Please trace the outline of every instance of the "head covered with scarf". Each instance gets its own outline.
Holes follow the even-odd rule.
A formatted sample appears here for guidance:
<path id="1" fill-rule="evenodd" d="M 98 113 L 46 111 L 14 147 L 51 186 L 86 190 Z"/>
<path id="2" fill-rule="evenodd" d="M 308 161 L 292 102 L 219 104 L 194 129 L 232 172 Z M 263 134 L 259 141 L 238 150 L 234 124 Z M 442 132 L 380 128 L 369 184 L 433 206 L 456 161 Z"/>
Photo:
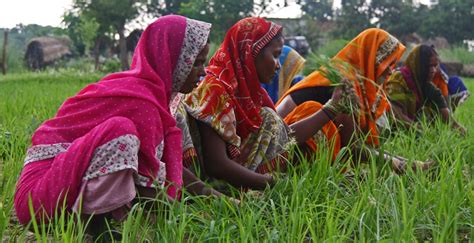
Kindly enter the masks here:
<path id="1" fill-rule="evenodd" d="M 228 143 L 239 147 L 241 140 L 247 138 L 249 134 L 255 131 L 260 127 L 262 120 L 259 114 L 261 107 L 273 107 L 273 103 L 267 93 L 260 85 L 254 60 L 262 49 L 281 33 L 282 27 L 265 19 L 256 17 L 250 17 L 241 20 L 231 27 L 227 33 L 223 42 L 210 61 L 207 71 L 207 75 L 194 92 L 189 95 L 185 101 L 187 111 L 195 118 L 204 122 L 212 127 Z"/>
<path id="2" fill-rule="evenodd" d="M 391 75 L 390 79 L 388 80 L 386 89 L 390 96 L 390 100 L 394 103 L 404 108 L 406 115 L 414 119 L 418 110 L 426 103 L 432 103 L 441 108 L 448 107 L 441 91 L 437 86 L 436 83 L 441 83 L 441 81 L 437 81 L 439 78 L 440 69 L 436 72 L 432 80 L 429 80 L 430 59 L 438 55 L 432 46 L 424 45 L 418 45 L 409 53 L 403 65 L 398 71 Z"/>
<path id="3" fill-rule="evenodd" d="M 207 43 L 211 26 L 210 24 L 175 15 L 168 15 L 160 18 L 148 26 L 142 34 L 135 50 L 130 70 L 111 74 L 96 83 L 89 85 L 73 97 L 69 98 L 60 108 L 55 117 L 45 122 L 35 133 L 32 139 L 33 145 L 65 143 L 70 143 L 88 132 L 99 124 L 113 117 L 124 117 L 129 119 L 135 124 L 139 137 L 140 145 L 138 157 L 138 169 L 140 182 L 145 186 L 150 186 L 156 183 L 158 177 L 165 175 L 166 183 L 161 185 L 169 185 L 168 194 L 174 198 L 182 183 L 182 154 L 176 151 L 181 151 L 181 131 L 176 127 L 176 123 L 169 109 L 169 104 L 173 93 L 178 92 L 186 80 L 191 71 L 195 59 Z"/>
<path id="4" fill-rule="evenodd" d="M 376 121 L 390 106 L 381 86 L 377 82 L 384 73 L 387 68 L 392 68 L 401 57 L 405 48 L 397 39 L 382 29 L 371 28 L 363 31 L 333 57 L 336 62 L 347 63 L 358 75 L 348 74 L 346 70 L 341 70 L 353 84 L 356 92 L 360 99 L 360 110 L 358 120 L 360 127 L 369 133 L 367 142 L 370 144 L 378 145 L 378 134 L 376 126 Z M 279 102 L 281 102 L 288 94 L 301 89 L 318 86 L 327 86 L 331 84 L 329 80 L 325 78 L 321 72 L 315 71 L 291 88 L 282 97 Z"/>

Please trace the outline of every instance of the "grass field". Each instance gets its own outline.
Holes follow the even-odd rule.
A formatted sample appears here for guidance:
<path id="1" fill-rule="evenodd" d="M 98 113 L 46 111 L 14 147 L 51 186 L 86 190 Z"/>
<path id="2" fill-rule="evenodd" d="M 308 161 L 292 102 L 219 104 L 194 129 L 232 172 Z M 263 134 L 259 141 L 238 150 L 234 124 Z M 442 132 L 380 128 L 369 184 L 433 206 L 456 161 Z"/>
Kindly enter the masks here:
<path id="1" fill-rule="evenodd" d="M 474 240 L 474 184 L 472 177 L 474 170 L 474 112 L 474 98 L 470 98 L 455 114 L 457 119 L 468 128 L 467 137 L 460 137 L 441 124 L 425 126 L 422 134 L 399 132 L 386 139 L 382 149 L 414 159 L 434 159 L 439 162 L 433 171 L 426 173 L 409 172 L 402 176 L 395 175 L 386 163 L 377 158 L 353 171 L 354 176 L 350 177 L 341 173 L 342 164 L 330 166 L 325 152 L 313 161 L 307 161 L 289 170 L 286 175 L 282 175 L 276 186 L 259 195 L 248 193 L 241 195 L 241 205 L 235 205 L 227 199 L 218 199 L 184 196 L 182 201 L 169 204 L 155 211 L 144 211 L 142 204 L 134 206 L 131 214 L 122 225 L 113 224 L 112 229 L 121 232 L 124 242 L 155 241 L 165 242 L 202 241 L 235 241 L 239 242 L 260 241 L 276 242 L 367 241 L 405 241 L 424 240 L 442 242 Z M 22 167 L 25 152 L 30 142 L 31 135 L 41 122 L 52 116 L 63 101 L 87 84 L 100 78 L 99 74 L 54 72 L 0 76 L 0 234 L 2 240 L 22 242 L 29 239 L 44 241 L 80 242 L 84 240 L 84 222 L 77 220 L 77 216 L 61 214 L 51 224 L 39 227 L 33 223 L 30 228 L 32 233 L 11 220 L 15 184 Z M 474 78 L 465 80 L 470 89 L 474 91 Z M 149 220 L 151 212 L 157 220 Z"/>

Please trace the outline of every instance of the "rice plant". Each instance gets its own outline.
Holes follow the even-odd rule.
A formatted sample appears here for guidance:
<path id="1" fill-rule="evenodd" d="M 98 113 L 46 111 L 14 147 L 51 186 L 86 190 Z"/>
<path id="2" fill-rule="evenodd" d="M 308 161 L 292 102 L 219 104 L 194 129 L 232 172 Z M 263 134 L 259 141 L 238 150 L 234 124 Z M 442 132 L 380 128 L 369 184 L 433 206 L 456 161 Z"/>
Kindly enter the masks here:
<path id="1" fill-rule="evenodd" d="M 266 241 L 270 242 L 373 241 L 436 241 L 440 242 L 467 241 L 474 239 L 474 184 L 472 177 L 474 170 L 474 115 L 471 111 L 474 106 L 472 97 L 456 111 L 455 118 L 469 129 L 467 136 L 461 137 L 442 123 L 422 123 L 421 130 L 393 131 L 382 140 L 382 150 L 414 160 L 437 159 L 437 167 L 428 172 L 416 172 L 409 170 L 402 176 L 394 174 L 389 164 L 379 157 L 372 157 L 369 161 L 353 166 L 340 158 L 333 163 L 329 151 L 320 146 L 320 152 L 296 165 L 290 166 L 287 172 L 279 175 L 275 186 L 257 194 L 233 190 L 230 194 L 240 199 L 241 203 L 237 205 L 228 198 L 213 198 L 183 194 L 182 201 L 168 202 L 154 202 L 160 206 L 148 211 L 145 203 L 135 204 L 126 220 L 121 223 L 110 221 L 104 235 L 108 233 L 108 239 L 126 242 L 193 242 L 197 241 L 228 242 Z M 88 220 L 62 211 L 48 224 L 32 223 L 27 227 L 20 226 L 13 214 L 13 199 L 15 184 L 23 165 L 23 159 L 32 134 L 41 122 L 53 116 L 62 102 L 86 85 L 99 79 L 102 74 L 90 74 L 59 72 L 46 73 L 29 73 L 0 77 L 0 236 L 3 241 L 79 242 L 89 240 L 84 230 Z M 474 79 L 467 79 L 466 83 L 470 89 L 474 89 Z M 296 148 L 290 154 L 298 153 Z M 115 238 L 117 232 L 121 238 Z"/>

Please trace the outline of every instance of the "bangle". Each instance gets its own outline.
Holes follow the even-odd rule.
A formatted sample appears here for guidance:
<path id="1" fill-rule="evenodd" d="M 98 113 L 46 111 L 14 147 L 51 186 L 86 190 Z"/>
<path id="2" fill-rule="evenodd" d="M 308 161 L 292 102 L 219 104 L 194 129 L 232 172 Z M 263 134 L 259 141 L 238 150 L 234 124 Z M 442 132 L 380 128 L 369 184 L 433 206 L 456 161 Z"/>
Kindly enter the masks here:
<path id="1" fill-rule="evenodd" d="M 334 119 L 334 117 L 330 115 L 329 111 L 327 111 L 324 107 L 321 109 L 324 113 L 330 120 Z"/>

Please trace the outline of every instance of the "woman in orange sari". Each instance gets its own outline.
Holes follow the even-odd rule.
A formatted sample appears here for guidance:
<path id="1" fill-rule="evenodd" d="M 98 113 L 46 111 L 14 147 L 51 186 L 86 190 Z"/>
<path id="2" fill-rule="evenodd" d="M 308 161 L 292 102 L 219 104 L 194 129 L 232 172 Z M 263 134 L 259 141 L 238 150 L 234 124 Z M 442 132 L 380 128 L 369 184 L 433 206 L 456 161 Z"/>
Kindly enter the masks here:
<path id="1" fill-rule="evenodd" d="M 357 119 L 357 125 L 364 133 L 368 134 L 367 143 L 375 146 L 379 145 L 378 132 L 375 122 L 388 110 L 390 106 L 381 86 L 383 82 L 389 74 L 404 52 L 405 48 L 399 41 L 384 30 L 372 28 L 366 30 L 361 33 L 342 49 L 332 60 L 347 63 L 358 73 L 345 75 L 354 84 L 357 94 L 360 99 L 359 109 L 360 107 L 359 115 Z M 287 91 L 277 104 L 277 112 L 290 123 L 293 121 L 295 116 L 304 116 L 312 113 L 328 100 L 332 93 L 331 83 L 320 71 L 315 71 Z M 352 135 L 353 131 L 349 131 L 347 135 L 344 131 L 352 127 L 345 126 L 343 131 L 331 134 L 336 137 L 341 136 L 341 146 L 347 145 Z M 331 122 L 326 125 L 335 129 L 336 125 L 343 124 L 347 118 L 339 116 L 334 123 Z M 344 69 L 340 71 L 348 73 Z"/>
<path id="2" fill-rule="evenodd" d="M 381 125 L 386 112 L 390 110 L 390 104 L 383 90 L 383 82 L 387 79 L 395 65 L 400 59 L 406 47 L 394 37 L 382 29 L 371 28 L 362 32 L 341 50 L 332 60 L 339 71 L 353 84 L 359 100 L 356 111 L 351 115 L 339 115 L 324 126 L 323 131 L 327 139 L 336 141 L 334 151 L 337 152 L 340 148 L 351 144 L 355 136 L 361 136 L 370 147 L 377 147 L 379 143 L 379 133 L 377 125 Z M 299 121 L 318 110 L 329 100 L 333 91 L 331 83 L 321 71 L 315 71 L 287 91 L 277 104 L 277 111 L 288 124 Z M 405 159 L 397 156 L 384 155 L 385 158 L 392 161 L 392 165 L 396 170 L 405 168 Z M 311 149 L 315 148 L 315 139 L 308 139 L 307 144 Z M 370 151 L 372 155 L 378 152 Z"/>

